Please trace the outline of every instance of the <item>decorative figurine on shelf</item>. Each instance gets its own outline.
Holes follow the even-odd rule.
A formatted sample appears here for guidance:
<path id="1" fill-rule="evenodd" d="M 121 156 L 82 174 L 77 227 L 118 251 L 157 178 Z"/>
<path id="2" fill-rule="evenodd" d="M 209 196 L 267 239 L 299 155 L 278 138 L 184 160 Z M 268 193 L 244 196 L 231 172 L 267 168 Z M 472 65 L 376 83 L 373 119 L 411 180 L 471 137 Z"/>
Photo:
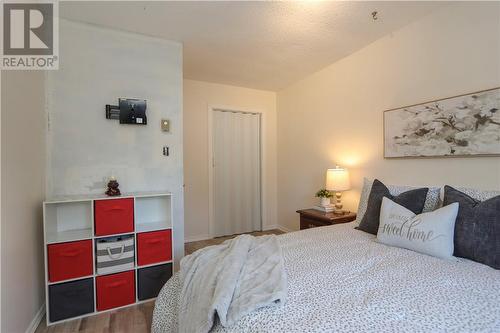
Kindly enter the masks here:
<path id="1" fill-rule="evenodd" d="M 105 193 L 106 195 L 111 196 L 120 196 L 121 194 L 120 190 L 119 189 L 119 184 L 114 176 L 112 176 L 109 181 L 107 185 L 108 187 L 107 191 Z"/>

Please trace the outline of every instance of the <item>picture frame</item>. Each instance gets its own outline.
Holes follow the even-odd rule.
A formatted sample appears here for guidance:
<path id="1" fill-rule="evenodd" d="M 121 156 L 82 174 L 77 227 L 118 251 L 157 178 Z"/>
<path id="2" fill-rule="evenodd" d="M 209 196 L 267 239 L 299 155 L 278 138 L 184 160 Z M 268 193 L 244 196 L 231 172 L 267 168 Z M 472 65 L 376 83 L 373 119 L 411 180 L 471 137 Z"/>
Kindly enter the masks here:
<path id="1" fill-rule="evenodd" d="M 383 111 L 384 137 L 384 158 L 388 159 L 397 158 L 419 158 L 500 156 L 500 87 L 484 90 L 391 109 Z"/>

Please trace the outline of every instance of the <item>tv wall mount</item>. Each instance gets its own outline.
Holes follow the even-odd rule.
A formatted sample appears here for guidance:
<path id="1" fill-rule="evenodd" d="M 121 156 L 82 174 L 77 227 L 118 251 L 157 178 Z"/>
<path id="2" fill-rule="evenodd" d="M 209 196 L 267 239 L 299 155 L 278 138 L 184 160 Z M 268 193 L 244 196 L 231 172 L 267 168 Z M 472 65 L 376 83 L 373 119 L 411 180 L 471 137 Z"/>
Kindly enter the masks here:
<path id="1" fill-rule="evenodd" d="M 106 105 L 106 119 L 110 119 L 119 120 L 120 124 L 126 124 L 147 125 L 147 120 L 146 111 L 147 105 L 146 100 L 139 99 L 123 98 L 119 98 L 119 105 Z"/>

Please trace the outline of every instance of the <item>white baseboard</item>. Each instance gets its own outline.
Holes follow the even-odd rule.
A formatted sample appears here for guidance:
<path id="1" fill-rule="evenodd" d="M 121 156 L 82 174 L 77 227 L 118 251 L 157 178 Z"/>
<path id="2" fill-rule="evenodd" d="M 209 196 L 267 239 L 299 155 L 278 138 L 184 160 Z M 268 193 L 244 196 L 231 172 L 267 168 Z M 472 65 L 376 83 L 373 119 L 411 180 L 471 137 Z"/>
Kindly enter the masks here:
<path id="1" fill-rule="evenodd" d="M 198 241 L 210 239 L 213 238 L 209 235 L 197 235 L 199 236 L 186 237 L 185 239 L 185 243 Z"/>
<path id="2" fill-rule="evenodd" d="M 277 225 L 277 229 L 278 229 L 286 233 L 292 232 L 296 231 L 280 225 Z"/>
<path id="3" fill-rule="evenodd" d="M 34 333 L 38 327 L 42 320 L 45 314 L 45 304 L 43 304 L 36 314 L 26 331 L 26 333 Z"/>
<path id="4" fill-rule="evenodd" d="M 265 231 L 275 229 L 277 229 L 286 233 L 294 231 L 295 230 L 292 230 L 283 226 L 276 224 L 274 225 L 268 225 L 263 227 L 264 232 Z"/>
<path id="5" fill-rule="evenodd" d="M 279 226 L 276 224 L 272 225 L 269 225 L 263 226 L 262 230 L 265 231 L 275 229 L 279 229 Z"/>

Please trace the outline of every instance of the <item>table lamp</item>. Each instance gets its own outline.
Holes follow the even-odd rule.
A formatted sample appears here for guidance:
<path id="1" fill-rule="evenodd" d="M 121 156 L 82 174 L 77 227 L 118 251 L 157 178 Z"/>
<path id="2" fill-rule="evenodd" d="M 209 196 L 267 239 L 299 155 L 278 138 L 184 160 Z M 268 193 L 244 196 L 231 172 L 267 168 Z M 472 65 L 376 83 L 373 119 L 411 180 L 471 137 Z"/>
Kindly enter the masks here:
<path id="1" fill-rule="evenodd" d="M 327 170 L 326 183 L 326 189 L 335 193 L 336 200 L 335 204 L 335 208 L 334 213 L 343 213 L 341 200 L 342 192 L 350 189 L 351 188 L 350 184 L 349 175 L 347 170 L 336 165 L 336 168 Z"/>

